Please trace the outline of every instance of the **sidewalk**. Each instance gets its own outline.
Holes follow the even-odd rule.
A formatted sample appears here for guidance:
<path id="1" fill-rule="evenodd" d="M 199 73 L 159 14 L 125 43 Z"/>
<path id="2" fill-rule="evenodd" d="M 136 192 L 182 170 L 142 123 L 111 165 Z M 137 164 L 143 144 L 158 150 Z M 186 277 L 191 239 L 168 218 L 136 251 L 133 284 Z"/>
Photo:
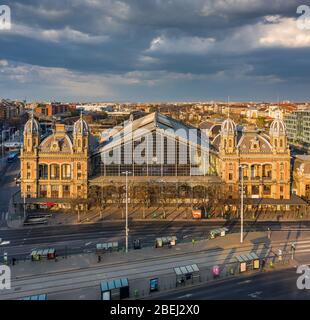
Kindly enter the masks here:
<path id="1" fill-rule="evenodd" d="M 78 217 L 77 213 L 57 211 L 51 211 L 52 217 L 48 219 L 48 223 L 47 226 L 84 224 L 100 222 L 105 220 L 108 221 L 120 221 L 125 219 L 125 210 L 116 206 L 111 206 L 100 212 L 97 210 L 88 210 L 90 211 L 80 213 L 80 222 L 78 222 Z M 165 221 L 169 222 L 174 221 L 194 221 L 191 215 L 191 210 L 187 207 L 179 207 L 181 208 L 169 207 L 165 208 L 165 214 L 161 207 L 144 208 L 137 206 L 133 207 L 129 207 L 129 219 L 137 221 Z M 282 213 L 263 213 L 253 218 L 253 213 L 247 212 L 244 216 L 244 221 L 247 222 L 265 221 L 280 222 L 297 222 L 310 221 L 310 212 L 301 216 L 297 213 L 290 212 Z M 23 227 L 21 215 L 10 213 L 8 225 L 11 228 L 15 229 Z M 208 219 L 202 219 L 202 221 L 224 222 L 233 220 L 226 220 L 221 217 L 212 217 Z M 234 217 L 235 220 L 240 218 Z M 34 225 L 30 227 L 36 227 Z"/>

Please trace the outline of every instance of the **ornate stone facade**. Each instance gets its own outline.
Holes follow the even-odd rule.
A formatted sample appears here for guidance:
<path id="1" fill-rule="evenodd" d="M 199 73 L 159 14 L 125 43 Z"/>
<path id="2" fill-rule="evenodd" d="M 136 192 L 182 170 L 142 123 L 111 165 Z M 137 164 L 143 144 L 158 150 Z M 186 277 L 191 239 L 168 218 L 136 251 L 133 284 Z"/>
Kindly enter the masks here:
<path id="1" fill-rule="evenodd" d="M 33 117 L 26 123 L 24 131 L 24 146 L 21 152 L 21 197 L 25 196 L 28 198 L 45 198 L 56 199 L 87 198 L 88 184 L 88 175 L 89 169 L 88 165 L 89 153 L 89 127 L 82 117 L 74 124 L 73 134 L 68 133 L 64 124 L 56 124 L 52 134 L 46 137 L 41 140 L 40 126 Z"/>
<path id="2" fill-rule="evenodd" d="M 285 126 L 282 120 L 278 119 L 274 120 L 270 127 L 269 135 L 259 131 L 255 128 L 250 127 L 242 128 L 238 128 L 232 120 L 228 118 L 222 125 L 220 134 L 214 138 L 213 143 L 214 147 L 218 150 L 219 164 L 218 172 L 222 179 L 226 184 L 229 197 L 239 197 L 239 192 L 238 190 L 241 179 L 241 172 L 243 172 L 243 178 L 245 189 L 245 197 L 251 198 L 290 199 L 290 152 L 287 141 Z"/>

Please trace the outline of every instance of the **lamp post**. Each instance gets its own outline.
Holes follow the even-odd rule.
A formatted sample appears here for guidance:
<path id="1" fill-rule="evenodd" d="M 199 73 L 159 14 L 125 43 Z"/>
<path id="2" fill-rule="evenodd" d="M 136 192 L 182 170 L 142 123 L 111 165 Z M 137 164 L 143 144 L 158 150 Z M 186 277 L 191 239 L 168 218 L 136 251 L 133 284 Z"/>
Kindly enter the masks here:
<path id="1" fill-rule="evenodd" d="M 2 152 L 2 158 L 4 155 L 4 142 L 3 133 L 6 131 L 2 130 L 1 133 L 1 138 Z"/>
<path id="2" fill-rule="evenodd" d="M 240 235 L 240 242 L 242 245 L 243 241 L 243 223 L 244 205 L 244 181 L 243 172 L 244 166 L 240 165 L 239 168 L 240 168 L 241 180 L 241 196 L 240 213 L 241 226 Z"/>
<path id="3" fill-rule="evenodd" d="M 129 171 L 124 171 L 126 172 L 122 172 L 122 174 L 125 174 L 126 178 L 126 207 L 125 230 L 126 246 L 126 253 L 128 253 L 128 239 L 129 235 L 128 222 L 128 174 L 132 173 Z"/>
<path id="4" fill-rule="evenodd" d="M 23 208 L 24 210 L 23 209 L 24 217 L 24 221 L 26 221 L 26 194 L 24 191 L 23 200 Z"/>

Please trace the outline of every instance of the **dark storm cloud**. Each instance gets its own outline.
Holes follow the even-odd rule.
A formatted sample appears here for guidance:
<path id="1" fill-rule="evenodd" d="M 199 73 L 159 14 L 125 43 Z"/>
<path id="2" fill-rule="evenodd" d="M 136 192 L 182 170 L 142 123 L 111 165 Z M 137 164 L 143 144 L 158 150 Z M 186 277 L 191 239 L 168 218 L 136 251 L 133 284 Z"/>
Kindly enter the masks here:
<path id="1" fill-rule="evenodd" d="M 260 87 L 259 81 L 269 80 L 272 86 L 282 86 L 278 89 L 286 91 L 285 83 L 289 87 L 299 90 L 298 84 L 308 82 L 310 45 L 292 48 L 277 44 L 277 36 L 273 39 L 267 38 L 271 45 L 256 44 L 255 39 L 260 31 L 265 36 L 264 25 L 275 23 L 264 20 L 266 16 L 276 16 L 280 19 L 296 18 L 296 7 L 305 2 L 298 0 L 252 0 L 194 0 L 130 0 L 126 1 L 100 0 L 51 1 L 43 0 L 31 0 L 27 1 L 10 1 L 13 25 L 12 32 L 0 33 L 1 54 L 0 59 L 11 62 L 15 67 L 23 64 L 45 68 L 61 68 L 82 77 L 88 75 L 103 77 L 103 83 L 108 82 L 107 77 L 114 77 L 113 87 L 116 91 L 115 97 L 127 98 L 138 100 L 158 98 L 162 92 L 162 99 L 183 98 L 178 89 L 182 87 L 189 97 L 204 98 L 206 82 L 216 98 L 232 88 L 237 91 L 235 96 L 246 97 L 242 91 L 244 87 L 243 81 L 249 85 Z M 5 89 L 12 83 L 4 80 L 1 84 L 0 94 L 5 96 Z M 22 80 L 27 82 L 27 88 L 31 88 L 28 77 L 29 73 L 23 70 Z M 118 84 L 117 79 L 122 76 L 123 83 Z M 66 83 L 69 87 L 72 81 L 70 73 L 70 79 Z M 232 77 L 236 81 L 233 86 L 231 82 Z M 48 88 L 42 88 L 43 92 L 48 92 Z M 145 80 L 149 80 L 147 89 Z M 294 81 L 293 87 L 289 81 Z"/>

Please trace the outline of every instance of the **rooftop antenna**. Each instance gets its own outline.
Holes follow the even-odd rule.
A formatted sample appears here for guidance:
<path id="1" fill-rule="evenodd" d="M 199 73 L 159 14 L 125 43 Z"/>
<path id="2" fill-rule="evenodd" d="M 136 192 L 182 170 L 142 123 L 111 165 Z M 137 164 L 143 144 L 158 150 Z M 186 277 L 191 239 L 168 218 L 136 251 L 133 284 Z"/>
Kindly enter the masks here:
<path id="1" fill-rule="evenodd" d="M 230 97 L 229 95 L 227 99 L 228 107 L 228 118 L 230 118 Z"/>

